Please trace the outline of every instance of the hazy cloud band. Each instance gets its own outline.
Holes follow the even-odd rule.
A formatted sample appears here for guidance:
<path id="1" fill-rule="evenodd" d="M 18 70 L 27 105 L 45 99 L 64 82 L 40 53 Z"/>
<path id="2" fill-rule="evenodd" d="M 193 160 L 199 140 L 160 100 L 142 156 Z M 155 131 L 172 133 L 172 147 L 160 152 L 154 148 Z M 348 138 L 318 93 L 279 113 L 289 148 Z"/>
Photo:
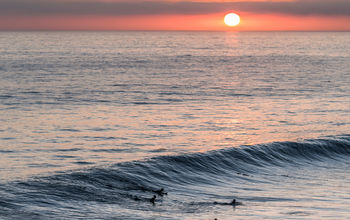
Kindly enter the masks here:
<path id="1" fill-rule="evenodd" d="M 77 1 L 53 0 L 0 0 L 0 15 L 25 16 L 59 15 L 80 16 L 87 16 L 91 15 L 104 16 L 122 16 L 145 15 L 157 15 L 174 14 L 187 15 L 206 14 L 222 12 L 232 10 L 259 13 L 277 13 L 293 15 L 314 15 L 337 16 L 350 16 L 350 0 L 299 0 L 291 2 L 200 2 L 193 2 L 189 1 L 177 2 L 155 1 L 151 2 L 147 1 L 136 1 L 132 2 L 122 1 L 111 2 Z"/>

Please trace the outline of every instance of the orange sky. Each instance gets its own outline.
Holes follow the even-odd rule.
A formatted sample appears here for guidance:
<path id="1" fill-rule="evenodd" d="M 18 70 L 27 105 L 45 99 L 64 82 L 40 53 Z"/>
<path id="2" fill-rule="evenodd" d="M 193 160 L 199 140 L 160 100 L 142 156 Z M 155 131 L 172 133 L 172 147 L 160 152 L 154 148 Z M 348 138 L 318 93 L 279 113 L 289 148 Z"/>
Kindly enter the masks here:
<path id="1" fill-rule="evenodd" d="M 5 8 L 0 13 L 0 30 L 198 30 L 221 31 L 229 30 L 240 31 L 317 31 L 350 31 L 350 14 L 345 7 L 350 7 L 350 0 L 349 4 L 344 0 L 273 0 L 240 0 L 226 0 L 222 1 L 218 0 L 210 1 L 192 0 L 188 2 L 172 0 L 159 2 L 135 0 L 130 4 L 119 0 L 55 0 L 51 2 L 43 0 L 16 0 L 23 1 L 23 7 L 15 5 L 8 0 L 4 0 L 4 2 L 0 2 L 0 8 Z M 223 21 L 224 15 L 229 12 L 238 13 L 241 17 L 241 24 L 236 27 L 226 27 Z M 303 1 L 308 3 L 302 6 Z M 91 6 L 85 3 L 92 2 Z"/>

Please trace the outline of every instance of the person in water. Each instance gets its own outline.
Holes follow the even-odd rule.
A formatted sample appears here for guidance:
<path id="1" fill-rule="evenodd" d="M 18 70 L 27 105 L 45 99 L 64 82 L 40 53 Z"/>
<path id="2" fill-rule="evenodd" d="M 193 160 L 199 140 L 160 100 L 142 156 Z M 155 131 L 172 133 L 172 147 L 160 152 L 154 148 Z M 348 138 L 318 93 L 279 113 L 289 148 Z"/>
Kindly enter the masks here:
<path id="1" fill-rule="evenodd" d="M 214 204 L 217 205 L 233 205 L 231 206 L 241 205 L 242 203 L 236 201 L 236 199 L 234 199 L 229 203 L 227 203 L 223 202 L 225 203 L 217 202 L 215 200 Z"/>
<path id="2" fill-rule="evenodd" d="M 164 191 L 164 188 L 159 189 L 161 190 L 151 190 L 161 196 L 166 195 L 168 194 Z"/>
<path id="3" fill-rule="evenodd" d="M 150 200 L 151 203 L 154 204 L 155 204 L 156 195 L 154 195 Z"/>

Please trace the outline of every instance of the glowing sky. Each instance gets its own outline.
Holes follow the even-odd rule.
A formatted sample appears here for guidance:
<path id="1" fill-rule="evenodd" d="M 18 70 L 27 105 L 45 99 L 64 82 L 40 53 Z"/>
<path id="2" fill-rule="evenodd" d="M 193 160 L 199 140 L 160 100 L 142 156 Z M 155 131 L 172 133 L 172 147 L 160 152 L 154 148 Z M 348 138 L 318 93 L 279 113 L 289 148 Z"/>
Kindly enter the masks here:
<path id="1" fill-rule="evenodd" d="M 105 0 L 0 0 L 0 30 L 236 30 L 240 31 L 273 30 L 350 30 L 350 0 L 211 0 L 184 0 L 180 1 L 174 0 Z M 234 12 L 239 14 L 242 20 L 239 26 L 232 28 L 226 27 L 223 21 L 224 15 L 229 12 Z"/>

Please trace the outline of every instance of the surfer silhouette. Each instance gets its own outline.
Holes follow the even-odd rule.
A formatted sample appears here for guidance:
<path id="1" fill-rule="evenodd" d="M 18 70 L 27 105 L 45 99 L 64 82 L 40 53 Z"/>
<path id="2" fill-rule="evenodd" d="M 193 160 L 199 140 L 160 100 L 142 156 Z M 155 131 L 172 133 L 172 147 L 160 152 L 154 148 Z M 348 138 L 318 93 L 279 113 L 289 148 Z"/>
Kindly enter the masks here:
<path id="1" fill-rule="evenodd" d="M 151 190 L 161 196 L 166 195 L 168 194 L 164 191 L 164 188 L 162 188 L 158 190 Z"/>
<path id="2" fill-rule="evenodd" d="M 149 201 L 153 204 L 155 204 L 156 195 L 154 195 Z"/>
<path id="3" fill-rule="evenodd" d="M 232 205 L 230 206 L 242 205 L 242 203 L 236 201 L 236 199 L 233 199 L 230 203 L 220 202 L 216 202 L 215 200 L 214 204 L 217 205 Z"/>

